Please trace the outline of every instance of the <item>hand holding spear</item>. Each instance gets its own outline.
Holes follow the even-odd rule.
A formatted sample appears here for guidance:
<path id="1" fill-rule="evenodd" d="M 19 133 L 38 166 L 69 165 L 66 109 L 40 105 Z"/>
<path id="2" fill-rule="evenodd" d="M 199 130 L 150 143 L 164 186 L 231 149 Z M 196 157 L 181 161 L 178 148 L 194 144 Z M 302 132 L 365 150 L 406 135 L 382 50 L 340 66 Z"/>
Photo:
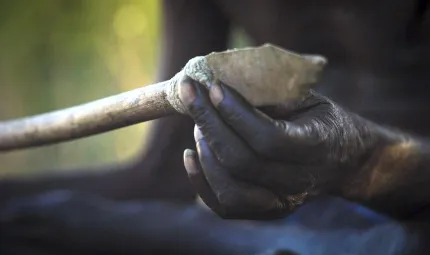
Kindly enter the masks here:
<path id="1" fill-rule="evenodd" d="M 15 120 L 0 122 L 0 151 L 4 151 L 51 144 L 71 140 L 109 131 L 123 127 L 179 113 L 186 114 L 186 110 L 178 97 L 178 86 L 184 78 L 189 77 L 207 86 L 217 80 L 229 85 L 240 93 L 254 106 L 263 106 L 274 105 L 290 100 L 297 100 L 316 83 L 323 68 L 327 62 L 324 57 L 313 55 L 300 55 L 266 43 L 264 46 L 230 50 L 193 58 L 185 66 L 182 70 L 169 80 L 69 108 Z"/>

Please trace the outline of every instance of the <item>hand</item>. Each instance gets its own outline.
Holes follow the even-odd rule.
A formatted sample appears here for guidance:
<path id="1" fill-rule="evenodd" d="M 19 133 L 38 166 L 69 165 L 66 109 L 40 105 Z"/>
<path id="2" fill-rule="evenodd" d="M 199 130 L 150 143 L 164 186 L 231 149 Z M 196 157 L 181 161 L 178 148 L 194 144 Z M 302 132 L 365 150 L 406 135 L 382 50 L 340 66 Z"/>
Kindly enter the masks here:
<path id="1" fill-rule="evenodd" d="M 355 115 L 344 110 L 328 99 L 311 91 L 304 100 L 273 107 L 262 108 L 272 117 L 253 107 L 233 89 L 222 84 L 211 84 L 209 91 L 202 85 L 190 79 L 186 79 L 181 84 L 179 94 L 190 115 L 195 121 L 195 137 L 197 152 L 185 150 L 184 161 L 190 180 L 205 203 L 220 216 L 227 218 L 243 218 L 250 219 L 277 218 L 289 213 L 308 198 L 323 193 L 341 195 L 349 188 L 354 189 L 361 185 L 359 173 L 374 152 L 387 142 L 377 126 Z"/>

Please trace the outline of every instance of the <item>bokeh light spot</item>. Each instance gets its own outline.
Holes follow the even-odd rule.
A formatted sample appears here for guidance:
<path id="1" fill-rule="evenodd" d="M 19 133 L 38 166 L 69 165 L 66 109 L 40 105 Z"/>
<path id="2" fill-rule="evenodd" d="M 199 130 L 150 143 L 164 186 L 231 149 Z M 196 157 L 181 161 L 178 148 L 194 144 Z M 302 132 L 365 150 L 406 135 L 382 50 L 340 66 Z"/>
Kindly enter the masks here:
<path id="1" fill-rule="evenodd" d="M 118 9 L 119 10 L 115 13 L 113 27 L 114 25 L 114 30 L 117 35 L 123 39 L 132 39 L 142 34 L 146 30 L 148 22 L 145 14 L 139 7 L 135 5 L 129 4 L 130 5 L 125 5 Z"/>

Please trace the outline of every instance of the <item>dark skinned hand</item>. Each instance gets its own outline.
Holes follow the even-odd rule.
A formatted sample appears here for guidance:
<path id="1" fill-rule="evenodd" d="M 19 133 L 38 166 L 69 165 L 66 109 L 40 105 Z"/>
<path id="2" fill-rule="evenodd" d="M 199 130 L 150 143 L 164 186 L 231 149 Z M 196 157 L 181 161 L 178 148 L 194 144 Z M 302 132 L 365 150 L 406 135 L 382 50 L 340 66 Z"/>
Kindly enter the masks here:
<path id="1" fill-rule="evenodd" d="M 292 211 L 307 199 L 319 194 L 334 194 L 338 195 L 363 166 L 371 153 L 382 143 L 377 126 L 355 115 L 344 110 L 328 99 L 312 91 L 301 102 L 294 102 L 274 107 L 268 107 L 257 109 L 253 107 L 233 89 L 223 84 L 209 84 L 209 90 L 197 82 L 187 78 L 180 85 L 179 96 L 196 124 L 194 133 L 197 151 L 186 150 L 184 154 L 184 162 L 191 182 L 206 205 L 223 218 L 264 219 L 272 219 L 284 216 Z"/>

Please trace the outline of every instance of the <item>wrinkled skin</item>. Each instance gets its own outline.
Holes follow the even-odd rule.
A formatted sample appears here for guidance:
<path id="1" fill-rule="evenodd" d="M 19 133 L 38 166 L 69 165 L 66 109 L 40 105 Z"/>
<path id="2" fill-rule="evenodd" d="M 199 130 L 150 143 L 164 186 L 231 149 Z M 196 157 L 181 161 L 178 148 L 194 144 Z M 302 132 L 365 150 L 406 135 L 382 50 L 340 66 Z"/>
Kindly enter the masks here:
<path id="1" fill-rule="evenodd" d="M 382 190 L 388 193 L 395 192 L 380 173 L 389 172 L 392 183 L 404 172 L 427 170 L 429 165 L 415 167 L 415 163 L 398 170 L 390 164 L 385 165 L 378 162 L 390 159 L 392 155 L 383 155 L 379 152 L 391 146 L 397 146 L 409 155 L 401 160 L 406 162 L 426 161 L 430 155 L 413 155 L 412 151 L 419 151 L 423 148 L 418 142 L 404 135 L 376 125 L 352 113 L 345 111 L 330 100 L 312 91 L 307 96 L 303 101 L 293 102 L 266 110 L 278 115 L 275 119 L 254 108 L 231 87 L 221 84 L 211 84 L 209 91 L 202 85 L 188 78 L 181 83 L 179 96 L 196 124 L 195 135 L 197 153 L 188 149 L 184 155 L 184 162 L 192 183 L 205 203 L 213 210 L 223 217 L 256 219 L 273 218 L 285 216 L 306 200 L 321 194 L 331 194 L 351 199 L 353 194 L 367 195 L 370 188 Z M 375 206 L 382 212 L 397 215 L 416 210 L 430 203 L 430 199 L 427 195 L 421 203 L 394 211 L 386 210 L 391 200 Z M 365 203 L 373 200 L 379 193 L 375 192 L 365 197 L 354 197 Z M 397 188 L 401 190 L 405 186 L 411 185 L 415 181 L 405 179 Z M 403 197 L 397 197 L 396 206 L 404 206 Z M 401 157 L 401 151 L 392 156 Z M 404 144 L 411 146 L 403 149 Z M 354 183 L 361 183 L 360 187 Z"/>
<path id="2" fill-rule="evenodd" d="M 9 204 L 0 214 L 0 254 L 38 254 L 42 255 L 57 254 L 198 254 L 297 254 L 305 255 L 344 254 L 347 250 L 357 254 L 425 254 L 423 247 L 417 245 L 425 237 L 424 233 L 417 231 L 413 223 L 400 224 L 385 217 L 374 213 L 367 209 L 341 199 L 330 198 L 318 199 L 304 206 L 285 220 L 270 222 L 248 222 L 220 220 L 210 212 L 194 207 L 176 206 L 162 202 L 144 203 L 118 203 L 91 195 L 66 191 L 58 191 L 18 200 Z M 312 210 L 326 208 L 315 225 Z"/>

